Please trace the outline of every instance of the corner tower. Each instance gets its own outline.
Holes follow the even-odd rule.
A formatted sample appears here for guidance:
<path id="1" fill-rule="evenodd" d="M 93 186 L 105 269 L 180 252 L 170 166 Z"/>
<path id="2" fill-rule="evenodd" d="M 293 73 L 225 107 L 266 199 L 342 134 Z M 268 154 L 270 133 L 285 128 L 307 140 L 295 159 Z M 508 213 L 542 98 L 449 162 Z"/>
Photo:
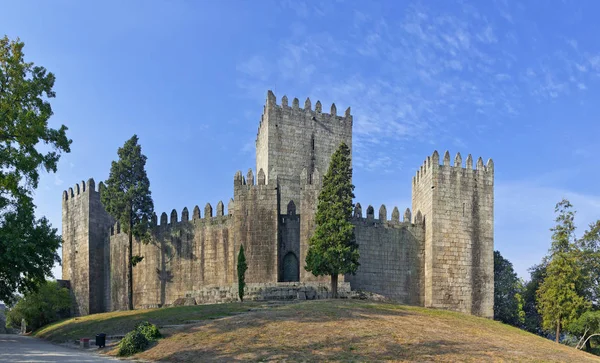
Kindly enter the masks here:
<path id="1" fill-rule="evenodd" d="M 104 294 L 105 280 L 105 268 L 104 249 L 112 222 L 110 217 L 105 211 L 100 200 L 100 192 L 95 190 L 95 183 L 93 179 L 89 179 L 87 185 L 83 181 L 67 191 L 63 191 L 62 202 L 62 280 L 69 280 L 74 298 L 75 315 L 85 315 L 105 311 L 105 298 Z M 103 184 L 100 183 L 99 191 Z"/>
<path id="2" fill-rule="evenodd" d="M 479 157 L 474 171 L 471 154 L 467 157 L 466 168 L 462 168 L 462 158 L 459 152 L 452 163 L 449 152 L 445 153 L 442 166 L 439 162 L 439 155 L 436 150 L 432 156 L 427 158 L 413 178 L 412 189 L 412 207 L 414 212 L 421 213 L 425 223 L 424 280 L 424 305 L 428 307 L 441 308 L 459 311 L 489 318 L 493 317 L 494 284 L 493 237 L 493 203 L 494 166 L 490 158 L 485 166 L 483 160 Z"/>
<path id="3" fill-rule="evenodd" d="M 313 111 L 310 99 L 306 99 L 303 109 L 299 107 L 299 101 L 296 97 L 289 107 L 287 95 L 282 97 L 281 105 L 277 105 L 275 95 L 269 90 L 258 130 L 256 141 L 256 170 L 264 170 L 267 181 L 278 180 L 278 185 L 280 197 L 280 214 L 286 214 L 289 203 L 293 201 L 295 205 L 299 205 L 300 197 L 300 175 L 305 168 L 310 176 L 315 169 L 322 171 L 327 171 L 331 157 L 342 141 L 352 149 L 352 126 L 353 120 L 348 107 L 343 116 L 338 116 L 335 104 L 331 104 L 330 113 L 323 113 L 321 102 L 317 101 Z"/>

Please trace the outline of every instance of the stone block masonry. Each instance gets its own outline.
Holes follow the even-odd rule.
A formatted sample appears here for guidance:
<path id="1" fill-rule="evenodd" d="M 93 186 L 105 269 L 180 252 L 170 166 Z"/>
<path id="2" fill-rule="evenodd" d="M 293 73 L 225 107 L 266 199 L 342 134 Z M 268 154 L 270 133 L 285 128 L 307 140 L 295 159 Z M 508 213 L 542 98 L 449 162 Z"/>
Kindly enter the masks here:
<path id="1" fill-rule="evenodd" d="M 352 148 L 352 116 L 349 108 L 339 117 L 335 104 L 324 114 L 319 100 L 313 107 L 309 98 L 301 109 L 297 98 L 289 105 L 285 95 L 277 105 L 275 95 L 269 90 L 256 137 L 256 171 L 251 169 L 244 175 L 238 171 L 233 177 L 233 197 L 225 206 L 223 202 L 193 208 L 191 212 L 186 208 L 152 216 L 152 241 L 146 245 L 135 240 L 133 253 L 145 257 L 133 270 L 134 307 L 138 308 L 166 306 L 190 302 L 211 303 L 237 300 L 237 256 L 240 246 L 244 245 L 248 267 L 246 277 L 249 300 L 326 298 L 329 276 L 314 276 L 304 269 L 309 242 L 315 227 L 314 219 L 323 175 L 328 169 L 331 156 L 342 141 Z M 339 276 L 340 288 L 372 292 L 402 303 L 455 310 L 486 317 L 493 316 L 493 162 L 478 160 L 475 169 L 470 155 L 463 169 L 460 153 L 455 158 L 452 166 L 447 151 L 440 166 L 439 154 L 435 151 L 418 170 L 412 184 L 412 210 L 406 209 L 400 222 L 400 210 L 394 207 L 389 218 L 386 206 L 380 206 L 376 219 L 374 207 L 368 206 L 364 218 L 361 205 L 357 202 L 352 221 L 360 254 L 360 267 L 355 275 Z M 68 281 L 75 299 L 74 310 L 77 315 L 124 309 L 127 304 L 127 236 L 105 211 L 100 201 L 103 186 L 91 179 L 63 192 L 63 279 Z"/>

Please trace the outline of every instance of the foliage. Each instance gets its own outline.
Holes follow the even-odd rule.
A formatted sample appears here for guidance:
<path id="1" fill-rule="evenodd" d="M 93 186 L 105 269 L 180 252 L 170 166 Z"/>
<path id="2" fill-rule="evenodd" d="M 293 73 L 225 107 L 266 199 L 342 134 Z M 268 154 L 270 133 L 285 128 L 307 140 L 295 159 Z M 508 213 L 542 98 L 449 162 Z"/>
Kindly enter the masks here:
<path id="1" fill-rule="evenodd" d="M 521 294 L 524 288 L 522 282 L 518 279 L 517 275 L 514 271 L 512 263 L 503 257 L 499 251 L 494 251 L 494 318 L 508 324 L 515 326 L 522 326 L 525 318 L 525 313 L 523 309 L 523 299 Z"/>
<path id="2" fill-rule="evenodd" d="M 240 300 L 243 302 L 244 293 L 245 285 L 245 273 L 247 269 L 247 265 L 243 245 L 240 245 L 240 250 L 238 256 L 237 268 L 238 280 L 238 292 Z"/>
<path id="3" fill-rule="evenodd" d="M 585 278 L 584 291 L 582 292 L 586 295 L 587 299 L 595 304 L 597 309 L 600 301 L 600 220 L 599 220 L 589 225 L 589 230 L 585 230 L 583 237 L 578 242 L 578 246 L 581 252 L 581 259 L 583 266 L 583 271 Z"/>
<path id="4" fill-rule="evenodd" d="M 133 237 L 140 239 L 147 244 L 149 240 L 149 222 L 152 216 L 154 208 L 150 190 L 150 185 L 145 168 L 147 157 L 142 154 L 137 135 L 133 135 L 118 151 L 119 160 L 112 162 L 109 178 L 105 183 L 105 187 L 101 195 L 102 202 L 107 212 L 114 218 L 119 221 L 123 229 L 128 235 L 129 239 L 128 258 L 128 308 L 133 310 L 132 267 L 141 261 L 143 257 L 132 255 L 133 243 Z"/>
<path id="5" fill-rule="evenodd" d="M 7 326 L 15 328 L 19 328 L 21 324 L 21 320 L 25 319 L 27 325 L 31 330 L 35 330 L 45 325 L 69 316 L 72 300 L 68 289 L 59 287 L 57 281 L 49 281 L 40 285 L 37 291 L 26 293 L 7 314 Z"/>
<path id="6" fill-rule="evenodd" d="M 150 341 L 146 337 L 144 334 L 137 330 L 133 330 L 125 335 L 123 339 L 119 342 L 118 347 L 118 356 L 129 356 L 143 351 L 150 345 Z"/>
<path id="7" fill-rule="evenodd" d="M 143 321 L 136 326 L 135 330 L 136 330 L 142 334 L 148 339 L 146 340 L 152 341 L 156 340 L 162 337 L 162 335 L 159 330 L 157 326 L 147 321 Z"/>
<path id="8" fill-rule="evenodd" d="M 522 295 L 523 301 L 523 310 L 525 315 L 523 328 L 528 331 L 539 335 L 543 335 L 542 323 L 542 319 L 537 309 L 537 291 L 544 279 L 546 270 L 547 263 L 543 262 L 542 264 L 536 265 L 529 269 L 530 275 L 530 279 L 524 286 L 524 290 Z"/>
<path id="9" fill-rule="evenodd" d="M 318 198 L 317 211 L 315 217 L 316 228 L 309 242 L 309 248 L 307 253 L 305 269 L 317 276 L 330 275 L 331 279 L 333 297 L 337 297 L 337 280 L 338 274 L 350 273 L 355 274 L 359 266 L 359 252 L 354 233 L 354 227 L 350 220 L 352 215 L 354 192 L 354 186 L 351 181 L 352 174 L 350 148 L 343 142 L 332 156 L 328 170 L 324 177 L 322 188 Z"/>
<path id="10" fill-rule="evenodd" d="M 582 266 L 573 236 L 575 228 L 573 221 L 574 212 L 569 209 L 573 206 L 564 199 L 556 205 L 555 212 L 559 214 L 556 219 L 557 225 L 551 229 L 553 233 L 550 260 L 546 269 L 546 277 L 537 292 L 538 304 L 538 310 L 542 317 L 542 327 L 547 330 L 556 329 L 556 341 L 559 341 L 561 328 L 564 328 L 577 319 L 579 315 L 589 307 L 589 303 L 580 293 L 585 282 Z"/>
<path id="11" fill-rule="evenodd" d="M 48 121 L 53 113 L 48 99 L 56 97 L 53 88 L 56 77 L 43 67 L 24 61 L 23 44 L 18 38 L 13 41 L 4 36 L 0 41 L 0 282 L 0 300 L 7 302 L 15 301 L 13 294 L 17 291 L 24 293 L 35 290 L 51 272 L 54 262 L 61 262 L 55 250 L 60 246 L 61 240 L 46 218 L 36 219 L 34 214 L 33 193 L 38 186 L 41 169 L 51 172 L 56 172 L 59 159 L 62 152 L 70 152 L 71 141 L 66 136 L 67 127 L 63 125 L 58 129 L 48 128 Z"/>
<path id="12" fill-rule="evenodd" d="M 583 314 L 577 320 L 572 322 L 569 327 L 569 331 L 575 334 L 580 337 L 579 341 L 577 345 L 578 348 L 583 348 L 586 344 L 590 338 L 600 336 L 600 311 L 588 311 Z"/>

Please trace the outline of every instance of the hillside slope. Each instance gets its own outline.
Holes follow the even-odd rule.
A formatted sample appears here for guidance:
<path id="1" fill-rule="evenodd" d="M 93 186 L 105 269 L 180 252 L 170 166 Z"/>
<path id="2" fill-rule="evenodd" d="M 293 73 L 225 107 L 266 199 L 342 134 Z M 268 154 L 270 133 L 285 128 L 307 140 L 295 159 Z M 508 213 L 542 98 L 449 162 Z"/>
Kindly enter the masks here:
<path id="1" fill-rule="evenodd" d="M 150 349 L 136 357 L 151 360 L 184 362 L 245 360 L 260 361 L 313 361 L 317 360 L 340 361 L 379 361 L 384 360 L 407 361 L 535 361 L 600 362 L 598 357 L 573 349 L 494 321 L 458 313 L 392 304 L 341 300 L 322 300 L 271 306 L 267 304 L 229 304 L 180 308 L 178 315 L 182 320 L 186 309 L 198 322 L 176 327 L 166 327 L 161 330 L 168 336 Z M 53 338 L 66 334 L 77 326 L 77 321 L 72 320 L 43 329 L 38 335 Z M 125 313 L 130 314 L 155 314 L 154 322 L 161 324 L 161 314 L 168 314 L 169 309 Z M 215 320 L 216 314 L 209 312 L 218 307 L 221 316 L 246 310 L 244 313 Z M 119 320 L 108 313 L 100 322 L 106 330 L 106 320 L 118 325 Z M 214 318 L 203 320 L 202 316 Z"/>

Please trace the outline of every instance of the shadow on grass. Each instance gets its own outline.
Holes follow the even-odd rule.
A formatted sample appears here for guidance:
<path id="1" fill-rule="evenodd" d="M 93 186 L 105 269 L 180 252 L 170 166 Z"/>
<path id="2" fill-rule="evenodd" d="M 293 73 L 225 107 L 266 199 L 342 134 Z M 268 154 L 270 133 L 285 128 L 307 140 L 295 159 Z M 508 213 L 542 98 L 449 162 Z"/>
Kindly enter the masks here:
<path id="1" fill-rule="evenodd" d="M 315 361 L 320 360 L 363 361 L 400 360 L 406 359 L 422 361 L 435 359 L 440 356 L 462 353 L 468 346 L 459 342 L 441 339 L 427 341 L 419 344 L 414 343 L 402 344 L 388 340 L 378 342 L 378 348 L 366 351 L 361 348 L 365 346 L 365 339 L 373 339 L 383 332 L 362 336 L 332 336 L 323 331 L 315 332 L 308 329 L 291 333 L 288 341 L 284 340 L 282 344 L 277 343 L 276 337 L 255 341 L 253 337 L 275 326 L 281 323 L 291 323 L 295 326 L 305 328 L 343 320 L 346 324 L 353 325 L 364 319 L 370 323 L 379 321 L 383 322 L 392 317 L 405 317 L 417 314 L 407 310 L 390 307 L 380 304 L 375 306 L 357 303 L 341 303 L 337 301 L 318 302 L 295 304 L 281 307 L 268 311 L 258 311 L 252 314 L 237 317 L 230 321 L 222 321 L 208 325 L 195 327 L 181 333 L 181 339 L 189 340 L 191 346 L 201 346 L 201 348 L 183 349 L 165 356 L 161 355 L 153 358 L 163 361 L 189 362 L 198 361 L 264 361 L 268 360 Z M 474 349 L 469 345 L 469 356 L 478 361 L 489 359 L 489 348 Z M 203 342 L 203 337 L 219 337 L 218 342 Z M 291 332 L 281 331 L 282 335 Z M 242 341 L 237 341 L 241 334 Z M 156 353 L 160 354 L 161 348 Z"/>
<path id="2" fill-rule="evenodd" d="M 233 361 L 349 361 L 375 361 L 398 360 L 410 360 L 423 361 L 434 360 L 438 357 L 453 354 L 460 354 L 463 350 L 463 344 L 444 340 L 429 341 L 423 344 L 412 344 L 386 343 L 376 351 L 362 351 L 357 347 L 361 342 L 362 338 L 337 338 L 333 337 L 327 341 L 315 342 L 291 348 L 287 347 L 274 347 L 240 346 L 226 352 L 219 349 L 204 348 L 179 351 L 160 359 L 163 361 L 183 362 L 206 361 L 228 362 Z M 479 361 L 489 358 L 483 350 L 480 354 L 472 355 L 473 359 Z M 310 332 L 304 332 L 301 334 L 310 334 Z"/>

